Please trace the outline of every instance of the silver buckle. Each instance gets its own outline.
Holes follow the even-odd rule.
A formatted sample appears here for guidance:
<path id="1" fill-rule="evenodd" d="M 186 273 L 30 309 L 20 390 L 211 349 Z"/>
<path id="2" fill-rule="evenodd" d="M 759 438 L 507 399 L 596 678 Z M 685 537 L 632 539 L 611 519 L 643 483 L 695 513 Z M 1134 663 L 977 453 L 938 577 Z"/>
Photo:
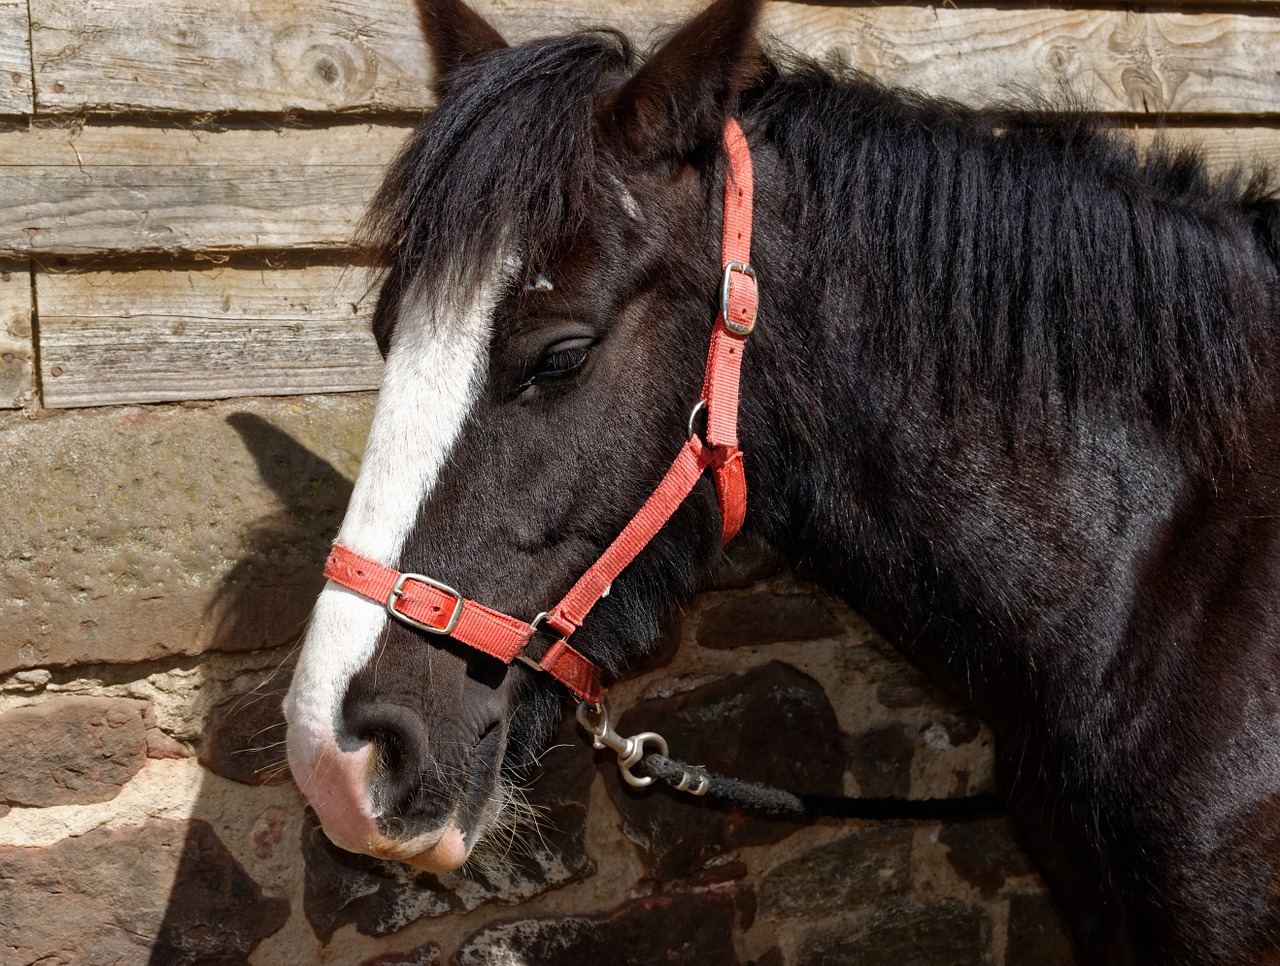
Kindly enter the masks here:
<path id="1" fill-rule="evenodd" d="M 720 314 L 725 326 L 730 332 L 742 336 L 747 336 L 752 332 L 758 316 L 758 290 L 756 307 L 749 322 L 741 322 L 729 319 L 729 304 L 731 276 L 735 271 L 751 278 L 754 284 L 757 280 L 757 273 L 749 263 L 731 262 L 725 266 L 720 291 Z"/>
<path id="2" fill-rule="evenodd" d="M 421 574 L 411 573 L 403 573 L 396 580 L 389 594 L 386 604 L 387 611 L 394 618 L 407 625 L 435 635 L 449 635 L 456 628 L 464 606 L 464 599 L 460 593 L 450 586 Z M 448 621 L 443 628 L 438 628 L 410 617 L 397 610 L 395 604 L 404 591 L 404 585 L 409 579 L 429 586 L 455 598 L 455 605 Z"/>

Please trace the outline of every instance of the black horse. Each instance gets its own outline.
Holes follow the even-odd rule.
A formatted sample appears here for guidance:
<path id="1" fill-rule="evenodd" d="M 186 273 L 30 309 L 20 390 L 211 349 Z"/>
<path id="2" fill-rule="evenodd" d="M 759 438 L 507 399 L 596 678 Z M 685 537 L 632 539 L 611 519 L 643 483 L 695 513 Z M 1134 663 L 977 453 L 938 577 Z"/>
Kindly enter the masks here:
<path id="1" fill-rule="evenodd" d="M 525 623 L 561 597 L 623 528 L 685 445 L 718 303 L 725 124 L 734 117 L 745 132 L 755 170 L 753 261 L 759 273 L 760 323 L 746 341 L 739 425 L 749 497 L 745 524 L 820 578 L 992 725 L 1014 822 L 1061 901 L 1088 962 L 1280 962 L 1280 640 L 1277 325 L 1280 321 L 1280 201 L 1260 177 L 1211 178 L 1193 153 L 1155 150 L 1144 157 L 1069 112 L 968 109 L 762 50 L 754 35 L 759 0 L 718 0 L 640 64 L 620 34 L 594 31 L 512 47 L 459 0 L 422 0 L 440 102 L 393 166 L 371 214 L 389 268 L 373 326 L 388 365 L 364 464 L 338 541 L 369 561 L 443 582 L 441 631 L 459 614 L 450 586 Z M 500 817 L 508 781 L 540 752 L 565 707 L 566 690 L 553 678 L 390 618 L 384 605 L 332 582 L 321 595 L 287 703 L 291 767 L 337 843 L 435 870 L 456 868 Z M 721 510 L 709 476 L 619 577 L 570 642 L 610 678 L 647 651 L 665 607 L 692 591 L 720 554 Z"/>

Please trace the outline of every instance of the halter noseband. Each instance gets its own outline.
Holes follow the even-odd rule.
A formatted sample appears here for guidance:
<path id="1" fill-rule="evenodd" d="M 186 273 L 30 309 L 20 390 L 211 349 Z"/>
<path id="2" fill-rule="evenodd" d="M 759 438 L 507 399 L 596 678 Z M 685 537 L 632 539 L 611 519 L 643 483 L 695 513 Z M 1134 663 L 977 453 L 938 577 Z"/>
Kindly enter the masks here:
<path id="1" fill-rule="evenodd" d="M 753 187 L 750 151 L 740 126 L 732 117 L 726 123 L 723 142 L 729 161 L 726 173 L 720 308 L 713 330 L 701 398 L 690 417 L 690 435 L 662 481 L 614 541 L 553 609 L 527 622 L 468 600 L 450 586 L 418 573 L 402 573 L 367 558 L 342 544 L 335 544 L 325 566 L 325 577 L 372 600 L 384 603 L 391 617 L 430 634 L 446 635 L 508 664 L 517 659 L 561 682 L 581 700 L 598 709 L 605 698 L 600 668 L 566 641 L 580 627 L 594 604 L 608 593 L 614 579 L 655 536 L 708 468 L 712 471 L 722 516 L 722 543 L 728 543 L 740 530 L 746 511 L 746 484 L 737 436 L 739 381 L 743 346 L 756 321 L 758 298 L 755 272 L 749 264 Z M 560 636 L 538 660 L 524 653 L 530 642 L 544 624 Z M 704 442 L 693 430 L 694 417 L 704 407 L 708 416 Z"/>

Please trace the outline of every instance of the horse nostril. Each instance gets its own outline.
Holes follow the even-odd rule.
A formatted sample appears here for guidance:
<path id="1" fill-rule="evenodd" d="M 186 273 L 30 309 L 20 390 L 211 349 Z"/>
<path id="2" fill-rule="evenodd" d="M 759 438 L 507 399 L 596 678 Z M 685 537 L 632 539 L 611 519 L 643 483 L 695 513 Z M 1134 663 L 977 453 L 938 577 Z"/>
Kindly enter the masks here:
<path id="1" fill-rule="evenodd" d="M 375 747 L 377 767 L 380 775 L 390 777 L 402 775 L 406 769 L 408 754 L 405 740 L 394 731 L 377 731 L 372 734 L 369 739 Z"/>
<path id="2" fill-rule="evenodd" d="M 389 705 L 349 707 L 346 722 L 348 733 L 363 743 L 371 743 L 375 750 L 374 769 L 369 779 L 376 814 L 399 812 L 414 795 L 419 784 L 421 764 L 428 755 L 426 726 L 420 717 L 407 709 Z"/>
<path id="3" fill-rule="evenodd" d="M 504 754 L 506 730 L 497 714 L 480 730 L 472 730 L 461 721 L 436 724 L 429 734 L 427 717 L 419 711 L 394 704 L 349 699 L 344 706 L 344 731 L 348 739 L 373 746 L 372 765 L 366 779 L 374 813 L 384 833 L 398 839 L 429 830 L 449 818 L 462 823 L 489 797 Z"/>

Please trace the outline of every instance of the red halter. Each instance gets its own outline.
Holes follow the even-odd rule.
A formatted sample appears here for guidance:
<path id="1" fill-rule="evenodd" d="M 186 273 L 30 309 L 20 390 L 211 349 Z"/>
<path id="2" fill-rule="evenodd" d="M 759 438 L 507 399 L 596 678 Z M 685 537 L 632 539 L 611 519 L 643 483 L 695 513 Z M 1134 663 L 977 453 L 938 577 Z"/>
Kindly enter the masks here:
<path id="1" fill-rule="evenodd" d="M 746 511 L 746 485 L 737 436 L 739 381 L 743 346 L 756 321 L 758 298 L 755 273 L 749 263 L 753 186 L 750 150 L 737 122 L 731 118 L 726 125 L 723 142 L 730 162 L 726 176 L 720 308 L 712 336 L 701 399 L 693 413 L 705 407 L 707 414 L 706 442 L 692 432 L 662 481 L 621 533 L 554 608 L 527 622 L 466 599 L 452 588 L 423 575 L 394 571 L 337 543 L 325 564 L 325 577 L 385 606 L 398 621 L 432 634 L 447 635 L 508 664 L 517 659 L 556 678 L 582 700 L 594 706 L 604 699 L 600 668 L 566 642 L 599 599 L 607 594 L 613 581 L 659 531 L 708 468 L 712 471 L 722 515 L 722 542 L 727 544 L 740 529 Z M 542 623 L 561 636 L 538 660 L 523 653 Z"/>

